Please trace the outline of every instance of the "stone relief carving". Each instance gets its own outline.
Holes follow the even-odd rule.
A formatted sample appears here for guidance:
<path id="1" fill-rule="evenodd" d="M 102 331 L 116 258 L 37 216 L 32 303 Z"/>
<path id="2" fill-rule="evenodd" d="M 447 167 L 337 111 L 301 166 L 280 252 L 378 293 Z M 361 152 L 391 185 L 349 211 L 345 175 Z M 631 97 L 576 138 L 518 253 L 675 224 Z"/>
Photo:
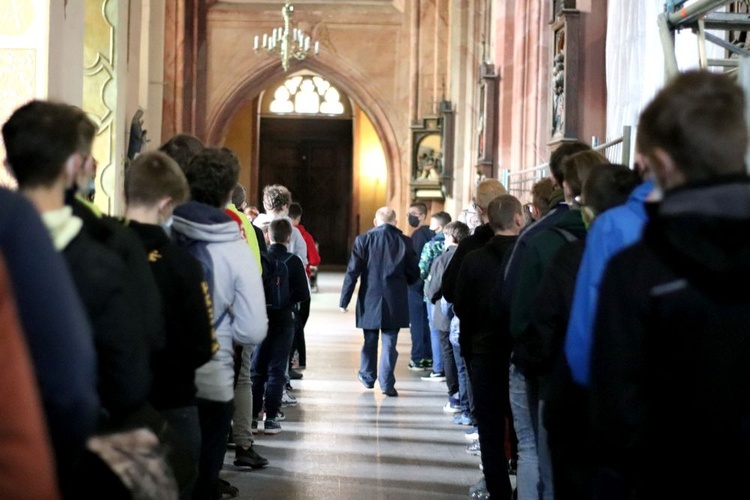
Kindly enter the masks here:
<path id="1" fill-rule="evenodd" d="M 560 29 L 555 34 L 555 51 L 553 59 L 552 76 L 552 138 L 564 134 L 565 116 L 565 34 L 564 29 Z"/>

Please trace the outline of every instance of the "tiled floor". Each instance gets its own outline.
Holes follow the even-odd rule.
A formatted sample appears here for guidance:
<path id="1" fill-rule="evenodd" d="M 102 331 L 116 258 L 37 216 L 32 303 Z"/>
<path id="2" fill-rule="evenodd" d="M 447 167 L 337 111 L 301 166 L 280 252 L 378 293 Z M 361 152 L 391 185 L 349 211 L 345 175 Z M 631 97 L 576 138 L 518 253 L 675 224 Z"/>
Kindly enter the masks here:
<path id="1" fill-rule="evenodd" d="M 453 424 L 451 415 L 441 411 L 447 399 L 445 383 L 420 380 L 421 373 L 408 371 L 410 337 L 408 329 L 402 330 L 398 340 L 399 359 L 396 371 L 396 387 L 401 395 L 396 398 L 385 397 L 377 387 L 367 391 L 356 378 L 362 341 L 361 330 L 355 329 L 354 299 L 347 314 L 337 308 L 343 273 L 322 273 L 319 278 L 319 292 L 313 294 L 310 320 L 306 328 L 308 358 L 303 380 L 292 382 L 299 405 L 284 409 L 286 416 L 281 434 L 270 436 L 259 434 L 256 440 L 257 451 L 271 461 L 269 466 L 260 470 L 239 469 L 233 465 L 234 451 L 228 449 L 222 476 L 240 489 L 239 499 L 451 499 L 468 498 L 468 487 L 480 479 L 479 458 L 466 453 L 465 427 Z"/>

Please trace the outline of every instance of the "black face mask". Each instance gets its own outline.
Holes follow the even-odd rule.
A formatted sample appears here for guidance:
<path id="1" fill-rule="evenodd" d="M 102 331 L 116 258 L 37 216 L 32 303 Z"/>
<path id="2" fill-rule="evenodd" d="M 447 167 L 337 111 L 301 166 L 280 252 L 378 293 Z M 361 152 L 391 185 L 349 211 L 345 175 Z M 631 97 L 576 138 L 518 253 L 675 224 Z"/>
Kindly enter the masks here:
<path id="1" fill-rule="evenodd" d="M 419 226 L 419 218 L 416 216 L 410 214 L 408 217 L 408 222 L 411 227 L 416 228 Z"/>

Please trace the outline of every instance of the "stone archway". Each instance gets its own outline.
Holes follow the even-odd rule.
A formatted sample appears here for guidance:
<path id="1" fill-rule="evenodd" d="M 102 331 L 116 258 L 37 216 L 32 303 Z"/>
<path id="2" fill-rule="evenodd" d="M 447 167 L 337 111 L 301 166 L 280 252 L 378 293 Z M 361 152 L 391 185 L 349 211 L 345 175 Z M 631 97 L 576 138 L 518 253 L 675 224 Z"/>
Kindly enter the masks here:
<path id="1" fill-rule="evenodd" d="M 380 106 L 378 100 L 367 87 L 365 78 L 349 70 L 345 71 L 335 66 L 322 61 L 318 58 L 309 58 L 295 65 L 294 70 L 308 69 L 318 74 L 346 93 L 363 111 L 373 124 L 384 151 L 388 175 L 387 199 L 391 199 L 400 196 L 399 184 L 402 160 L 393 128 L 385 110 Z M 221 99 L 208 119 L 206 127 L 208 144 L 220 144 L 224 139 L 233 116 L 242 103 L 256 97 L 271 84 L 285 75 L 277 59 L 270 59 L 257 66 L 254 71 L 236 85 Z"/>

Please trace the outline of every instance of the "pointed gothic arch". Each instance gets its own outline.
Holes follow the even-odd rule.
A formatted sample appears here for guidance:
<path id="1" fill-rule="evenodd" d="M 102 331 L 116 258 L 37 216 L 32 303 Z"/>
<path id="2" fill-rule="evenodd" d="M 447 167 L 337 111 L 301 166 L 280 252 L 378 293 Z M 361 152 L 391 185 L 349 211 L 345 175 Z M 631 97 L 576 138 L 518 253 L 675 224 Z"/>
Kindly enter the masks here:
<path id="1" fill-rule="evenodd" d="M 390 198 L 399 194 L 398 183 L 401 177 L 398 173 L 402 171 L 402 161 L 394 131 L 386 112 L 378 103 L 383 100 L 376 98 L 366 84 L 366 79 L 347 68 L 341 68 L 337 65 L 321 61 L 319 57 L 305 59 L 294 66 L 294 71 L 306 69 L 318 74 L 346 93 L 362 110 L 372 123 L 383 148 L 387 169 L 388 187 L 386 197 Z M 222 142 L 234 115 L 241 104 L 258 96 L 271 85 L 286 75 L 276 59 L 268 59 L 260 64 L 242 80 L 229 90 L 216 106 L 207 121 L 206 128 L 207 132 L 206 136 L 209 144 L 218 144 Z"/>

